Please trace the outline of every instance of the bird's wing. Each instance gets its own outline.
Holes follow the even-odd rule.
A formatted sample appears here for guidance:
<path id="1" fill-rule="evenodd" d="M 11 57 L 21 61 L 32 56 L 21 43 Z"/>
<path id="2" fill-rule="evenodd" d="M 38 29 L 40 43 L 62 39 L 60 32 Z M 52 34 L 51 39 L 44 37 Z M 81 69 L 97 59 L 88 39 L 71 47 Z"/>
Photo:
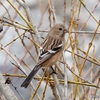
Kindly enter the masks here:
<path id="1" fill-rule="evenodd" d="M 49 59 L 50 58 L 60 50 L 62 49 L 62 44 L 59 44 L 58 46 L 50 50 L 45 50 L 42 48 L 40 48 L 40 50 L 39 63 L 37 64 L 40 64 Z"/>

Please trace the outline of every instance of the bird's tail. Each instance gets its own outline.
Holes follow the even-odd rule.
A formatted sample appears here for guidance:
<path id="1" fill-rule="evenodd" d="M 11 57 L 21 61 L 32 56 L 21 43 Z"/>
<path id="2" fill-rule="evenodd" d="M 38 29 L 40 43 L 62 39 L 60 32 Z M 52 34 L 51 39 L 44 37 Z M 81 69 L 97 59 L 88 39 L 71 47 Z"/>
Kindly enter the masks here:
<path id="1" fill-rule="evenodd" d="M 41 65 L 36 65 L 30 73 L 26 78 L 22 84 L 21 83 L 21 87 L 23 87 L 27 88 L 32 79 L 41 67 Z"/>

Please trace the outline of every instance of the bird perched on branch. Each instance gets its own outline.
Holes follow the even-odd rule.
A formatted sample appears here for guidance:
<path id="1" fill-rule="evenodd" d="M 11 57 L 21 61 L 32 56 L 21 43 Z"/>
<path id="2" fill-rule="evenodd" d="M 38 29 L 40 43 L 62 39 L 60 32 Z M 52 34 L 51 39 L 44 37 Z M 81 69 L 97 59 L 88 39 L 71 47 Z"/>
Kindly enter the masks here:
<path id="1" fill-rule="evenodd" d="M 67 29 L 65 29 L 64 25 L 60 24 L 57 24 L 53 26 L 48 33 L 42 44 L 40 48 L 40 52 L 39 59 L 37 64 L 30 73 L 21 85 L 21 87 L 23 87 L 27 88 L 32 79 L 41 67 L 50 67 L 56 63 L 58 59 L 60 59 L 62 56 L 64 48 L 65 41 L 64 37 L 66 32 L 67 33 L 68 32 Z"/>

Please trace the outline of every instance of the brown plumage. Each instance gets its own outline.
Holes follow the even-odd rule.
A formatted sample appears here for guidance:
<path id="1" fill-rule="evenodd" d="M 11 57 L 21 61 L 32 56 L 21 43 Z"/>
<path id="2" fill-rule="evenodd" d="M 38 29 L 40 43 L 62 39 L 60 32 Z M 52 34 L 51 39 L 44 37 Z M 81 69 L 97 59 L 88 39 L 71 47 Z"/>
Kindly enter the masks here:
<path id="1" fill-rule="evenodd" d="M 22 84 L 21 87 L 23 87 L 27 88 L 27 87 L 31 81 L 32 79 L 40 68 L 46 66 L 51 66 L 56 63 L 56 61 L 62 57 L 62 53 L 64 48 L 64 42 L 65 44 L 64 36 L 67 31 L 63 25 L 61 24 L 57 24 L 53 27 L 52 27 L 48 33 L 48 34 L 45 39 L 43 43 L 41 45 L 39 59 L 37 64 L 33 69 L 30 74 L 29 74 L 25 80 Z"/>

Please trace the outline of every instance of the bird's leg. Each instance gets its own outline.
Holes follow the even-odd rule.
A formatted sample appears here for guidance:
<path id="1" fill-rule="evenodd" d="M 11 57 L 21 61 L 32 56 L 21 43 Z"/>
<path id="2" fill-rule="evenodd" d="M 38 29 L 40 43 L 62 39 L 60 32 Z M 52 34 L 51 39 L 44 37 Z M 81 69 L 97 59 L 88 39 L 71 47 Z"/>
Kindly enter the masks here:
<path id="1" fill-rule="evenodd" d="M 52 72 L 51 71 L 50 75 L 54 74 L 58 74 L 57 73 L 52 66 L 50 67 Z"/>

